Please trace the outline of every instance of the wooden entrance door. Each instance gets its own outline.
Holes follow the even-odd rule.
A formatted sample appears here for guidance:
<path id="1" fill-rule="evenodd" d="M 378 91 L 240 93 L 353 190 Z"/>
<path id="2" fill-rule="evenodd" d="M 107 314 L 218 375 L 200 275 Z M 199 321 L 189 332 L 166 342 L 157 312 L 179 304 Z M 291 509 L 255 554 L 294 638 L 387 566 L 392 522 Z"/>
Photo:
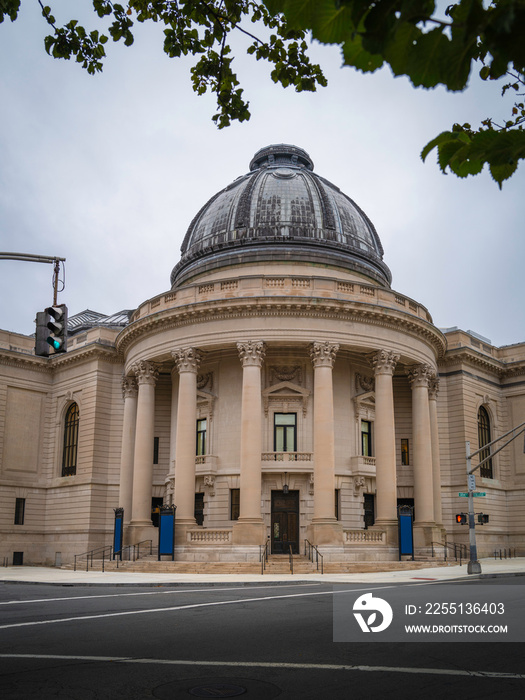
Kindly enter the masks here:
<path id="1" fill-rule="evenodd" d="M 290 491 L 286 494 L 281 491 L 272 491 L 271 530 L 271 537 L 272 543 L 271 550 L 273 554 L 287 554 L 291 544 L 293 553 L 299 553 L 299 491 Z"/>

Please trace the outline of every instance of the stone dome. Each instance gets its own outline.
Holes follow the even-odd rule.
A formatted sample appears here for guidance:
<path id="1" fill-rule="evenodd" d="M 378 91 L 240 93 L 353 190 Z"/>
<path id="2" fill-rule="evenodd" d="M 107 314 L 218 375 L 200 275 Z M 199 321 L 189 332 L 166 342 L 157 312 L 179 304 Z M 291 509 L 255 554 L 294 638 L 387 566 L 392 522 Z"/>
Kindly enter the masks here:
<path id="1" fill-rule="evenodd" d="M 307 152 L 293 145 L 282 144 L 265 147 L 257 152 L 250 163 L 250 172 L 238 178 L 208 201 L 191 222 L 181 248 L 182 258 L 172 271 L 171 281 L 173 289 L 202 274 L 228 266 L 271 261 L 294 262 L 343 268 L 363 275 L 381 286 L 390 287 L 391 273 L 383 261 L 383 248 L 373 224 L 355 202 L 328 181 L 313 172 L 313 163 Z"/>

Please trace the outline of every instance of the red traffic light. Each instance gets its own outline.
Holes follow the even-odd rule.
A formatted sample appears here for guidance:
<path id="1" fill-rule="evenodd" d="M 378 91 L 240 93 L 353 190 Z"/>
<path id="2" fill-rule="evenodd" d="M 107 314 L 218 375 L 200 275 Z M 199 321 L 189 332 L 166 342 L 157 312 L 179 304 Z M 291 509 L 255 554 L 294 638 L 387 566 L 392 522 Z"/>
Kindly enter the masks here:
<path id="1" fill-rule="evenodd" d="M 460 514 L 456 514 L 456 524 L 466 524 L 467 520 L 467 515 L 464 513 L 458 513 Z"/>

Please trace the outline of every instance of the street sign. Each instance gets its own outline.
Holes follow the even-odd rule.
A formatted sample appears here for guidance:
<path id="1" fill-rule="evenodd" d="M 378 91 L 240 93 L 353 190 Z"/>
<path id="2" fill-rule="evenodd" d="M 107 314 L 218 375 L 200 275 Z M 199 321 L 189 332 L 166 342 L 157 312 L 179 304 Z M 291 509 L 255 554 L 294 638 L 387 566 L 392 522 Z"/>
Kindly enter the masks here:
<path id="1" fill-rule="evenodd" d="M 486 492 L 472 492 L 472 496 L 475 497 L 484 497 L 486 496 Z M 470 495 L 466 492 L 459 492 L 458 495 L 460 497 L 467 497 Z"/>
<path id="2" fill-rule="evenodd" d="M 476 487 L 475 475 L 473 474 L 468 474 L 468 489 L 472 491 L 474 491 Z"/>

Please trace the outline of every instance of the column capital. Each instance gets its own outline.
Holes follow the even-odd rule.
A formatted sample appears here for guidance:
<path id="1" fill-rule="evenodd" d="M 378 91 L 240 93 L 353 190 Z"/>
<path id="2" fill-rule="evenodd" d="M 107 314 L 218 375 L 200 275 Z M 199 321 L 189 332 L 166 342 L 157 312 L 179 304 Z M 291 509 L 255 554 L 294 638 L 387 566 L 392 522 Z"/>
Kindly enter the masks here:
<path id="1" fill-rule="evenodd" d="M 179 373 L 188 372 L 194 373 L 196 374 L 199 368 L 200 363 L 203 357 L 203 353 L 195 347 L 183 347 L 175 350 L 171 353 L 177 367 Z"/>
<path id="2" fill-rule="evenodd" d="M 435 371 L 431 365 L 425 364 L 420 364 L 411 368 L 408 373 L 408 378 L 412 389 L 419 387 L 425 387 L 429 388 L 432 380 L 436 375 Z"/>
<path id="3" fill-rule="evenodd" d="M 434 373 L 430 380 L 429 385 L 429 400 L 437 400 L 437 396 L 439 392 L 439 377 Z"/>
<path id="4" fill-rule="evenodd" d="M 336 343 L 332 343 L 329 341 L 314 341 L 310 346 L 310 355 L 314 368 L 325 366 L 332 368 L 334 364 L 336 355 L 339 349 L 340 345 Z"/>
<path id="5" fill-rule="evenodd" d="M 134 376 L 130 376 L 122 375 L 122 391 L 124 399 L 129 398 L 137 398 L 138 390 L 136 378 Z"/>
<path id="6" fill-rule="evenodd" d="M 266 350 L 266 345 L 263 340 L 255 341 L 248 340 L 250 341 L 238 342 L 237 347 L 240 359 L 243 367 L 250 366 L 256 366 L 261 367 L 265 358 Z"/>
<path id="7" fill-rule="evenodd" d="M 376 375 L 382 374 L 393 375 L 397 363 L 401 355 L 389 350 L 382 349 L 368 356 L 369 361 Z"/>
<path id="8" fill-rule="evenodd" d="M 159 374 L 158 368 L 151 362 L 142 360 L 133 364 L 131 368 L 135 375 L 137 383 L 140 384 L 155 385 Z"/>

